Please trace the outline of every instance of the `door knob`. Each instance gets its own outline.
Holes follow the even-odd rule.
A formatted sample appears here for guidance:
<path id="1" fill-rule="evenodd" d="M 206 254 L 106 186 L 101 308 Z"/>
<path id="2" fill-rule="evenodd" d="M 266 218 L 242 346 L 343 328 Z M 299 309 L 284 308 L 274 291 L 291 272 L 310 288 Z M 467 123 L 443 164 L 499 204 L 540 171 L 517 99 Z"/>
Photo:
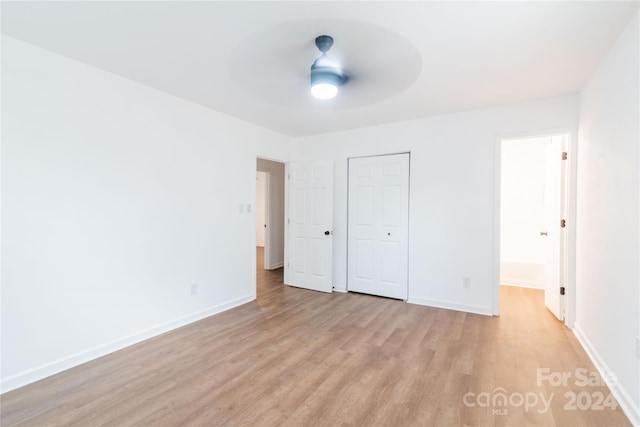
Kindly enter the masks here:
<path id="1" fill-rule="evenodd" d="M 324 234 L 326 235 L 330 235 L 330 231 L 325 231 Z"/>
<path id="2" fill-rule="evenodd" d="M 540 236 L 547 236 L 548 234 L 545 230 L 544 232 L 540 232 Z"/>

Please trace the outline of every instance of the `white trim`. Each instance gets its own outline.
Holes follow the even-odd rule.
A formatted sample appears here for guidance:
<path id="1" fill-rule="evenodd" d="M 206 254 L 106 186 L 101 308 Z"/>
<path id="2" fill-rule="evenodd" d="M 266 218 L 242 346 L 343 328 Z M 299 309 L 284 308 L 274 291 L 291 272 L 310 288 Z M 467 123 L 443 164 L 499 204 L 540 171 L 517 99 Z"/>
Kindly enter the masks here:
<path id="1" fill-rule="evenodd" d="M 10 391 L 98 358 L 138 343 L 148 339 L 219 313 L 249 302 L 255 300 L 255 296 L 248 295 L 177 318 L 171 321 L 165 322 L 98 346 L 73 354 L 3 379 L 0 385 L 0 389 L 2 393 Z"/>
<path id="2" fill-rule="evenodd" d="M 494 200 L 493 223 L 493 255 L 492 282 L 492 308 L 491 312 L 493 316 L 499 316 L 500 310 L 500 270 L 501 256 L 500 252 L 501 232 L 501 170 L 502 138 L 497 137 L 494 146 L 494 189 L 493 196 Z"/>
<path id="3" fill-rule="evenodd" d="M 577 249 L 576 240 L 577 230 L 576 226 L 577 222 L 577 189 L 578 149 L 577 145 L 578 133 L 576 128 L 569 132 L 568 149 L 568 161 L 567 188 L 568 194 L 566 200 L 567 204 L 566 215 L 567 223 L 566 240 L 567 262 L 566 260 L 567 275 L 565 325 L 570 328 L 574 327 L 576 308 L 577 283 L 576 280 L 576 255 Z"/>
<path id="4" fill-rule="evenodd" d="M 597 370 L 600 375 L 604 380 L 622 410 L 634 426 L 640 426 L 640 408 L 633 400 L 627 392 L 616 379 L 615 376 L 612 376 L 613 371 L 609 369 L 607 365 L 585 335 L 578 323 L 574 324 L 573 332 Z"/>
<path id="5" fill-rule="evenodd" d="M 507 286 L 532 289 L 541 290 L 545 291 L 544 290 L 544 288 L 543 284 L 538 283 L 534 282 L 518 281 L 512 280 L 510 281 L 501 281 L 500 285 L 503 286 Z"/>
<path id="6" fill-rule="evenodd" d="M 348 293 L 346 286 L 344 287 L 334 287 L 333 290 L 334 292 L 347 293 Z"/>
<path id="7" fill-rule="evenodd" d="M 430 299 L 412 297 L 407 300 L 408 303 L 433 307 L 458 311 L 474 314 L 478 314 L 483 315 L 492 316 L 492 311 L 491 307 L 476 306 L 453 303 L 445 301 Z"/>
<path id="8" fill-rule="evenodd" d="M 290 230 L 289 232 L 290 220 L 289 198 L 290 182 L 290 162 L 285 163 L 284 176 L 285 183 L 284 194 L 284 222 L 285 220 L 284 229 L 284 262 L 283 283 L 288 285 L 289 279 L 289 267 L 288 269 L 290 258 L 289 253 L 290 249 L 289 240 Z"/>

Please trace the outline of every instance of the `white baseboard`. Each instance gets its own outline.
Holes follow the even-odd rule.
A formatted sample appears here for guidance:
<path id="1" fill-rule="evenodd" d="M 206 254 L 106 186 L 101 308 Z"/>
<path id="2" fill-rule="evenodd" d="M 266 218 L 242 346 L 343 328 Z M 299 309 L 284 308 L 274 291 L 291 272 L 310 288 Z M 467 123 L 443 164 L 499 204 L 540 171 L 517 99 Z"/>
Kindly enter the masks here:
<path id="1" fill-rule="evenodd" d="M 279 268 L 284 267 L 284 262 L 279 262 L 274 264 L 272 264 L 269 268 L 265 268 L 268 270 L 271 270 Z"/>
<path id="2" fill-rule="evenodd" d="M 597 351 L 590 342 L 577 322 L 574 325 L 573 331 L 578 340 L 596 368 L 601 377 L 604 379 L 612 394 L 617 401 L 623 411 L 634 426 L 640 426 L 640 407 L 637 405 L 618 381 L 611 381 L 615 376 L 610 375 L 615 372 L 610 370 Z"/>
<path id="3" fill-rule="evenodd" d="M 346 287 L 338 286 L 334 286 L 333 289 L 334 292 L 347 293 L 348 291 Z"/>
<path id="4" fill-rule="evenodd" d="M 503 281 L 501 280 L 500 284 L 504 286 L 508 286 L 526 288 L 544 290 L 544 285 L 539 284 L 537 283 L 529 282 L 507 281 Z"/>
<path id="5" fill-rule="evenodd" d="M 475 306 L 458 304 L 445 301 L 412 297 L 406 302 L 414 304 L 440 308 L 477 314 L 492 316 L 492 309 L 488 307 Z"/>
<path id="6" fill-rule="evenodd" d="M 254 300 L 255 296 L 249 295 L 232 300 L 161 324 L 151 327 L 130 335 L 65 357 L 25 371 L 1 380 L 0 385 L 1 394 L 29 384 L 66 370 L 98 358 L 156 336 L 219 313 Z"/>

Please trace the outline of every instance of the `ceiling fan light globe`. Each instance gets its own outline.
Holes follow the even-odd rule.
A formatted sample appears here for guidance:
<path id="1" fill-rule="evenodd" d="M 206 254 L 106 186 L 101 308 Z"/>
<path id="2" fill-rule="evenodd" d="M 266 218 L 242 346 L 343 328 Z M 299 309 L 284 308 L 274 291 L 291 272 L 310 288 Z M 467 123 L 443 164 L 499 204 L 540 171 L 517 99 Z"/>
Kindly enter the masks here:
<path id="1" fill-rule="evenodd" d="M 333 98 L 337 95 L 338 89 L 336 85 L 329 83 L 317 83 L 311 86 L 311 93 L 315 98 L 320 99 L 329 99 Z"/>
<path id="2" fill-rule="evenodd" d="M 315 63 L 311 70 L 311 92 L 314 97 L 320 99 L 330 99 L 336 96 L 338 91 L 338 87 L 343 83 L 343 77 L 338 70 L 324 67 L 316 67 Z"/>

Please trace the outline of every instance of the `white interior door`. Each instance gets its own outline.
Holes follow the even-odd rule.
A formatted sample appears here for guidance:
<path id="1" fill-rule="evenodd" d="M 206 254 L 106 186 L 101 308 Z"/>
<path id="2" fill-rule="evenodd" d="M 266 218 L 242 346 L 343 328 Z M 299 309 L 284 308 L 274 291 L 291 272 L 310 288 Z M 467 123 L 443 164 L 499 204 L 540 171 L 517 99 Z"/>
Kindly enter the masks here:
<path id="1" fill-rule="evenodd" d="M 561 234 L 562 230 L 561 224 L 563 204 L 562 199 L 564 195 L 562 189 L 562 144 L 561 137 L 554 137 L 546 150 L 544 203 L 545 211 L 545 229 L 540 233 L 546 239 L 545 280 L 545 306 L 559 319 L 564 320 L 563 305 L 563 298 L 559 292 L 562 285 L 562 262 L 564 258 L 562 250 Z"/>
<path id="2" fill-rule="evenodd" d="M 332 216 L 333 170 L 331 162 L 311 162 L 309 163 L 293 163 L 288 165 L 288 215 L 287 224 L 288 236 L 287 240 L 288 244 L 285 277 L 285 284 L 319 291 L 332 292 Z"/>
<path id="3" fill-rule="evenodd" d="M 406 300 L 408 296 L 408 218 L 409 196 L 409 153 L 403 154 L 349 159 L 348 251 L 348 290 Z"/>

